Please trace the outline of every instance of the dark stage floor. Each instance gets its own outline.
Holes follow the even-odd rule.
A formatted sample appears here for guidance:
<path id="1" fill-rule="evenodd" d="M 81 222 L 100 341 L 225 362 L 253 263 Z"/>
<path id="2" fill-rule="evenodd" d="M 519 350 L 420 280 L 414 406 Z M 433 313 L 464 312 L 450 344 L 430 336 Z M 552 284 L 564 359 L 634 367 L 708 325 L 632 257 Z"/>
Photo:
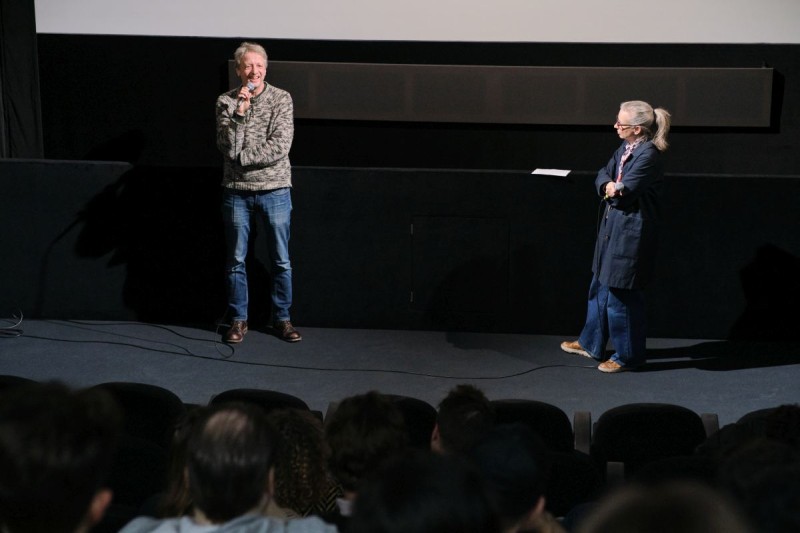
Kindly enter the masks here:
<path id="1" fill-rule="evenodd" d="M 532 335 L 378 330 L 349 330 L 299 327 L 305 338 L 298 344 L 288 344 L 264 331 L 251 331 L 243 343 L 235 347 L 219 343 L 215 330 L 139 323 L 55 320 L 25 320 L 20 326 L 22 335 L 0 338 L 0 372 L 40 380 L 58 379 L 72 386 L 87 386 L 110 381 L 128 381 L 155 384 L 172 390 L 187 403 L 206 403 L 213 395 L 231 388 L 266 388 L 302 397 L 312 409 L 325 411 L 329 402 L 370 390 L 416 397 L 435 405 L 456 383 L 472 383 L 484 390 L 490 399 L 527 398 L 552 403 L 571 415 L 576 411 L 589 411 L 595 421 L 606 409 L 631 402 L 659 402 L 679 404 L 700 413 L 717 413 L 722 426 L 749 412 L 786 403 L 800 403 L 800 351 L 798 344 L 658 339 L 648 339 L 648 364 L 634 372 L 609 375 L 598 372 L 588 359 L 560 351 L 561 337 Z"/>

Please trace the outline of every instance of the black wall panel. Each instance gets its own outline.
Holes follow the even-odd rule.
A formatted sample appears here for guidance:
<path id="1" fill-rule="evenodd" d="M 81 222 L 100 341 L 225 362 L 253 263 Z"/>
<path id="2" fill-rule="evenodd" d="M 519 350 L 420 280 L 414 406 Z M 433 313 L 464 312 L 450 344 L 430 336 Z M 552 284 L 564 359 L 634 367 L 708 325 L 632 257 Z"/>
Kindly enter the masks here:
<path id="1" fill-rule="evenodd" d="M 559 178 L 507 172 L 311 168 L 299 167 L 295 172 L 292 254 L 296 289 L 293 319 L 300 325 L 330 327 L 451 330 L 576 335 L 584 318 L 598 204 L 590 172 Z M 19 309 L 28 317 L 130 319 L 211 326 L 224 312 L 223 249 L 217 177 L 212 169 L 197 168 L 187 172 L 115 163 L 0 161 L 0 186 L 14 193 L 0 196 L 0 223 L 19 230 L 3 234 L 4 279 L 14 281 L 0 286 L 0 297 L 8 314 Z M 664 201 L 664 224 L 656 279 L 648 291 L 649 335 L 658 337 L 792 339 L 800 314 L 796 302 L 800 294 L 800 228 L 800 179 L 724 178 L 670 175 Z M 251 315 L 255 326 L 267 319 L 265 251 L 256 245 L 248 263 L 253 292 Z"/>

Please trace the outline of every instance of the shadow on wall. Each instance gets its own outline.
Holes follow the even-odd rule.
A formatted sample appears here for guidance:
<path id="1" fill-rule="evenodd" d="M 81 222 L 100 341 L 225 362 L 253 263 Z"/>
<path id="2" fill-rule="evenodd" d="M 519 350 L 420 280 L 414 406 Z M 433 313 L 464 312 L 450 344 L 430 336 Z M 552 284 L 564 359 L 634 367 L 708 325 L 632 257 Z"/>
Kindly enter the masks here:
<path id="1" fill-rule="evenodd" d="M 99 258 L 110 254 L 107 267 L 126 265 L 123 293 L 123 305 L 133 310 L 138 320 L 163 323 L 211 324 L 224 313 L 224 238 L 220 213 L 219 169 L 147 167 L 135 166 L 90 200 L 79 214 L 76 222 L 81 228 L 75 243 L 75 253 L 82 258 Z M 135 163 L 144 145 L 144 135 L 134 130 L 86 154 L 87 159 L 105 161 L 121 160 Z"/>
<path id="2" fill-rule="evenodd" d="M 754 260 L 740 271 L 741 284 L 746 300 L 746 308 L 733 324 L 727 341 L 703 342 L 689 347 L 662 349 L 651 349 L 647 351 L 648 364 L 638 370 L 643 372 L 693 368 L 714 371 L 726 371 L 753 368 L 793 365 L 800 363 L 800 341 L 797 337 L 797 325 L 800 321 L 800 308 L 796 305 L 800 298 L 800 259 L 779 247 L 769 244 L 758 249 Z"/>
<path id="3" fill-rule="evenodd" d="M 647 364 L 636 371 L 647 372 L 692 368 L 711 371 L 726 371 L 756 368 L 795 365 L 800 363 L 800 343 L 796 331 L 800 318 L 800 307 L 796 306 L 800 298 L 800 259 L 775 245 L 765 245 L 758 249 L 753 261 L 741 269 L 740 278 L 747 305 L 732 327 L 727 341 L 701 342 L 692 346 L 661 349 L 648 349 Z M 468 286 L 477 285 L 485 274 L 492 271 L 488 263 L 476 261 L 463 267 L 470 276 L 471 284 L 459 281 L 466 273 L 458 271 L 440 285 L 432 298 L 427 320 L 431 324 L 450 327 L 449 339 L 456 345 L 468 349 L 483 348 L 480 338 L 459 335 L 454 325 L 447 322 L 448 316 L 452 321 L 458 306 L 450 295 L 455 292 L 467 290 Z M 484 316 L 483 331 L 491 331 L 492 322 Z M 513 347 L 504 353 L 515 353 Z M 613 354 L 613 349 L 606 354 Z"/>
<path id="4" fill-rule="evenodd" d="M 730 340 L 798 341 L 797 330 L 800 319 L 800 258 L 770 243 L 758 249 L 754 260 L 743 268 L 740 273 L 742 288 L 746 301 L 746 308 L 733 325 L 729 335 Z"/>
<path id="5" fill-rule="evenodd" d="M 434 287 L 415 291 L 415 297 L 424 297 L 421 328 L 448 331 L 492 332 L 502 330 L 506 322 L 505 318 L 508 313 L 508 269 L 507 258 L 490 256 L 479 256 L 453 269 Z"/>

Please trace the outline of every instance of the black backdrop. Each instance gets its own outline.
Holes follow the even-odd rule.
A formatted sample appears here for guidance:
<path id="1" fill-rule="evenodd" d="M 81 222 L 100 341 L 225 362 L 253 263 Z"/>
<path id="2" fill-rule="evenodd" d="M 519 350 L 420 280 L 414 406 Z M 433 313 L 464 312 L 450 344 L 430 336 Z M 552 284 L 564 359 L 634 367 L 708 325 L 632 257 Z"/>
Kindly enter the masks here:
<path id="1" fill-rule="evenodd" d="M 114 36 L 38 35 L 46 157 L 57 159 L 73 159 L 99 155 L 97 150 L 116 138 L 136 131 L 145 137 L 139 163 L 150 165 L 218 167 L 220 162 L 213 144 L 213 107 L 216 96 L 228 87 L 227 62 L 240 39 Z M 440 43 L 261 40 L 273 60 L 498 65 L 661 67 L 773 67 L 776 73 L 773 101 L 774 118 L 770 128 L 740 129 L 675 128 L 668 170 L 679 173 L 747 175 L 797 175 L 800 160 L 800 45 L 691 45 L 649 44 L 639 45 L 528 43 Z M 609 127 L 569 127 L 546 125 L 502 125 L 299 120 L 292 154 L 293 164 L 303 166 L 484 169 L 529 169 L 539 166 L 586 170 L 600 168 L 617 143 L 611 125 L 617 109 L 609 109 Z"/>
<path id="2" fill-rule="evenodd" d="M 38 69 L 37 64 L 37 46 L 34 2 L 30 0 L 1 0 L 0 5 L 0 157 L 13 158 L 39 158 L 43 156 Z"/>
<path id="3" fill-rule="evenodd" d="M 292 248 L 296 280 L 295 322 L 319 326 L 448 329 L 576 334 L 583 318 L 596 204 L 591 188 L 592 177 L 618 143 L 611 127 L 581 126 L 407 123 L 298 120 L 292 159 L 295 166 L 295 218 Z M 775 69 L 772 125 L 767 128 L 674 128 L 667 163 L 670 181 L 659 276 L 649 293 L 650 335 L 678 337 L 788 337 L 797 318 L 800 242 L 800 47 L 793 45 L 640 45 L 529 43 L 434 43 L 261 40 L 273 59 L 292 61 L 337 61 L 448 64 L 572 66 L 754 67 L 766 65 Z M 171 322 L 213 320 L 221 311 L 216 200 L 220 161 L 214 146 L 213 99 L 227 87 L 227 62 L 239 39 L 64 35 L 38 35 L 45 158 L 56 160 L 128 161 L 136 169 L 123 180 L 131 194 L 136 247 L 126 247 L 138 266 L 134 280 L 129 271 L 94 297 L 117 303 L 123 286 L 139 297 L 119 303 L 120 314 Z M 80 190 L 81 174 L 71 167 L 48 178 L 71 180 L 76 206 L 96 196 L 96 191 Z M 528 174 L 535 166 L 574 169 L 566 180 L 533 178 Z M 254 284 L 262 278 L 255 249 Z M 114 313 L 115 304 L 102 306 L 104 317 Z M 109 185 L 120 179 L 114 171 L 108 176 Z M 46 314 L 57 315 L 65 310 L 51 307 Z"/>

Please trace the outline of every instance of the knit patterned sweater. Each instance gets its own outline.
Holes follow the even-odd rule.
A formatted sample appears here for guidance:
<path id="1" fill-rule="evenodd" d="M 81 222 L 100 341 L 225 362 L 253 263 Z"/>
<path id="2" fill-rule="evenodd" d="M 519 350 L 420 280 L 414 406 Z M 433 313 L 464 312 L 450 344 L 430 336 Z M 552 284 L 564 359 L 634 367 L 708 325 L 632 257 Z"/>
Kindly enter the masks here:
<path id="1" fill-rule="evenodd" d="M 224 156 L 224 172 L 222 185 L 228 188 L 247 191 L 264 191 L 291 186 L 291 165 L 288 157 L 294 135 L 293 104 L 290 94 L 268 84 L 260 94 L 251 98 L 249 108 L 243 117 L 235 113 L 239 88 L 222 94 L 216 100 L 216 140 L 218 148 Z"/>

